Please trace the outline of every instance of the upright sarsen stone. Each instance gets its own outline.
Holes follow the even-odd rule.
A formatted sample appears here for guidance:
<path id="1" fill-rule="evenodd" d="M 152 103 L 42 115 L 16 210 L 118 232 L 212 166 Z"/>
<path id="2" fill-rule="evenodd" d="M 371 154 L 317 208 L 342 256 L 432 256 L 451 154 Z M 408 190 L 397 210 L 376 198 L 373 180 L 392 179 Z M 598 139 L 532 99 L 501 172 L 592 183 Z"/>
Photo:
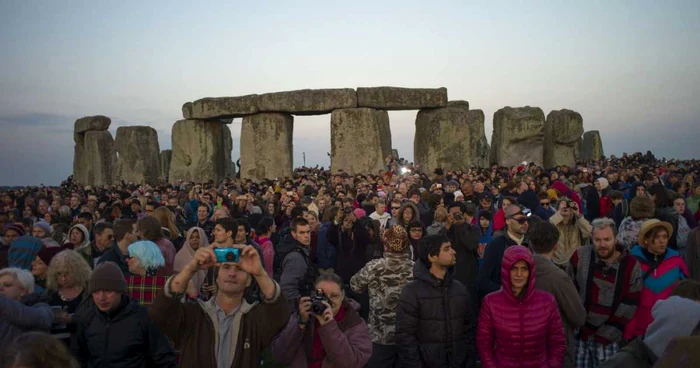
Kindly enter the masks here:
<path id="1" fill-rule="evenodd" d="M 558 166 L 567 166 L 571 167 L 575 165 L 577 154 L 577 146 L 583 133 L 583 123 L 581 115 L 577 112 L 565 109 L 551 111 L 547 116 L 545 123 L 544 164 L 545 168 L 550 168 Z"/>
<path id="2" fill-rule="evenodd" d="M 161 171 L 160 178 L 165 181 L 167 182 L 168 180 L 171 163 L 172 157 L 172 150 L 162 150 L 160 153 L 160 163 Z"/>
<path id="3" fill-rule="evenodd" d="M 84 147 L 85 145 L 85 133 L 74 133 L 74 149 L 73 172 L 73 181 L 85 185 L 92 185 L 87 182 L 87 163 L 86 165 L 87 158 Z"/>
<path id="4" fill-rule="evenodd" d="M 388 112 L 367 108 L 352 108 L 350 109 L 341 109 L 333 111 L 331 115 L 331 172 L 336 173 L 341 171 L 353 175 L 359 173 L 376 173 L 384 168 L 384 159 L 391 154 L 391 141 Z"/>
<path id="5" fill-rule="evenodd" d="M 193 182 L 204 182 L 213 181 L 217 184 L 225 175 L 224 131 L 225 125 L 217 121 L 193 120 L 179 120 L 172 127 L 172 156 L 168 180 L 173 184 L 179 180 Z"/>
<path id="6" fill-rule="evenodd" d="M 494 114 L 491 147 L 491 162 L 503 166 L 515 166 L 524 161 L 543 165 L 544 125 L 545 120 L 543 111 L 539 108 L 526 106 L 518 108 L 506 107 L 499 110 Z"/>
<path id="7" fill-rule="evenodd" d="M 260 113 L 258 114 L 244 117 L 242 122 L 240 154 L 241 168 L 241 179 L 251 179 L 256 180 L 293 177 L 293 115 L 281 113 Z"/>
<path id="8" fill-rule="evenodd" d="M 114 170 L 117 159 L 114 147 L 114 141 L 110 132 L 106 131 L 86 131 L 84 138 L 84 153 L 89 159 L 87 163 L 86 178 L 85 184 L 96 186 L 104 186 L 113 184 L 115 176 Z"/>
<path id="9" fill-rule="evenodd" d="M 160 164 L 160 152 L 157 133 L 155 129 L 145 126 L 130 126 L 126 127 L 118 127 L 115 140 L 115 147 L 118 154 L 116 169 L 116 176 L 118 180 L 122 180 L 128 183 L 146 183 L 154 185 L 159 183 L 158 179 L 161 173 Z"/>
<path id="10" fill-rule="evenodd" d="M 222 126 L 222 131 L 224 162 L 224 178 L 234 178 L 236 173 L 235 163 L 232 161 L 232 157 L 233 141 L 230 129 L 227 125 Z"/>
<path id="11" fill-rule="evenodd" d="M 437 108 L 447 106 L 447 89 L 443 87 L 439 88 L 421 88 L 381 87 L 361 87 L 357 89 L 357 106 L 386 110 L 411 110 L 429 108 Z"/>
<path id="12" fill-rule="evenodd" d="M 604 158 L 604 154 L 602 142 L 599 131 L 596 130 L 592 131 L 588 131 L 583 134 L 583 138 L 581 146 L 581 161 L 596 161 Z"/>
<path id="13" fill-rule="evenodd" d="M 436 109 L 419 110 L 416 120 L 416 130 L 414 138 L 414 162 L 420 166 L 421 170 L 428 173 L 432 172 L 437 168 L 448 170 L 466 169 L 475 165 L 481 165 L 487 157 L 488 146 L 485 138 L 483 113 L 479 110 L 470 111 L 465 105 Z"/>

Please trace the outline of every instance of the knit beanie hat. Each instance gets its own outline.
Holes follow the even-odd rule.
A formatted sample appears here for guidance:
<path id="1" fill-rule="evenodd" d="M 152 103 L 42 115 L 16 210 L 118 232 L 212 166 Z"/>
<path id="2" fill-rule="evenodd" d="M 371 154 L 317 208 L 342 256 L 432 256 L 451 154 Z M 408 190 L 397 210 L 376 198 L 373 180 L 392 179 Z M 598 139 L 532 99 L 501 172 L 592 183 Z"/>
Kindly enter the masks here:
<path id="1" fill-rule="evenodd" d="M 398 225 L 394 225 L 386 230 L 383 235 L 383 240 L 386 246 L 388 251 L 392 253 L 405 253 L 409 243 L 409 239 L 406 230 L 403 226 Z"/>
<path id="2" fill-rule="evenodd" d="M 117 265 L 112 262 L 105 262 L 98 265 L 94 270 L 91 275 L 88 286 L 88 294 L 92 294 L 93 292 L 101 290 L 121 292 L 125 292 L 127 287 L 124 275 Z"/>
<path id="3" fill-rule="evenodd" d="M 52 229 L 51 225 L 44 221 L 39 221 L 34 224 L 34 227 L 41 229 L 46 235 L 47 236 L 51 236 L 53 232 L 53 227 Z"/>
<path id="4" fill-rule="evenodd" d="M 630 215 L 635 219 L 639 219 L 650 218 L 654 217 L 655 211 L 655 205 L 653 199 L 648 197 L 640 196 L 635 196 L 630 203 Z"/>
<path id="5" fill-rule="evenodd" d="M 356 208 L 353 212 L 356 218 L 359 219 L 364 218 L 366 215 L 366 211 L 360 208 Z"/>
<path id="6" fill-rule="evenodd" d="M 652 350 L 657 357 L 661 357 L 672 339 L 676 337 L 685 337 L 691 334 L 700 322 L 700 303 L 693 300 L 676 296 L 672 296 L 667 299 L 658 301 L 653 307 L 652 312 L 653 321 L 648 328 L 644 340 L 644 344 Z"/>
<path id="7" fill-rule="evenodd" d="M 38 257 L 48 266 L 55 255 L 64 250 L 64 248 L 58 247 L 43 247 L 37 254 Z"/>

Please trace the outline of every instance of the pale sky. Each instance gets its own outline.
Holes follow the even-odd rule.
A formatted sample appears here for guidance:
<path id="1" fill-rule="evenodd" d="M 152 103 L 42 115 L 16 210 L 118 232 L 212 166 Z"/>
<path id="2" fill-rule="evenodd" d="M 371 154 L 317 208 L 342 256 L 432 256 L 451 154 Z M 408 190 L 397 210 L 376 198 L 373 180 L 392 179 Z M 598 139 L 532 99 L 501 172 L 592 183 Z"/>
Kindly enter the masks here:
<path id="1" fill-rule="evenodd" d="M 544 112 L 566 108 L 582 113 L 585 130 L 600 130 L 606 155 L 651 150 L 659 157 L 700 158 L 700 1 L 519 1 L 515 2 L 423 1 L 221 1 L 31 1 L 7 0 L 0 2 L 0 185 L 55 185 L 72 173 L 73 150 L 72 125 L 78 117 L 100 114 L 112 117 L 112 134 L 119 125 L 150 125 L 158 131 L 161 150 L 170 148 L 171 125 L 181 117 L 181 104 L 204 97 L 230 96 L 309 88 L 355 88 L 360 86 L 447 87 L 449 100 L 467 99 L 472 109 L 485 110 L 487 139 L 491 139 L 493 112 L 505 106 L 540 106 Z M 294 118 L 294 165 L 302 165 L 302 153 L 306 151 L 307 165 L 329 165 L 330 115 Z M 416 111 L 390 112 L 393 146 L 412 161 Z M 239 158 L 240 119 L 230 125 L 234 139 L 233 158 Z"/>

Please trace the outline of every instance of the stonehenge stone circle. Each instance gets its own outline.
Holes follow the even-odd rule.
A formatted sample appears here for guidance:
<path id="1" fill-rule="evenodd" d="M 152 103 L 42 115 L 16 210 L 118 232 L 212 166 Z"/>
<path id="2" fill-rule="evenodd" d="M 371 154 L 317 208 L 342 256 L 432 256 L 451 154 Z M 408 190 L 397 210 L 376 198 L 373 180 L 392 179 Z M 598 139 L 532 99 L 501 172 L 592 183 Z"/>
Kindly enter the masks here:
<path id="1" fill-rule="evenodd" d="M 112 121 L 107 117 L 99 115 L 77 119 L 74 125 L 74 154 L 73 171 L 74 181 L 86 185 L 107 185 L 111 184 L 114 177 L 112 174 L 114 168 L 104 166 L 108 164 L 114 165 L 113 140 L 111 134 L 107 131 Z M 92 132 L 99 132 L 107 134 L 101 134 L 91 135 L 89 142 L 85 137 Z M 106 148 L 97 150 L 95 148 L 95 144 L 102 144 Z M 86 145 L 90 145 L 88 152 Z M 110 147 L 112 150 L 111 154 L 109 151 Z"/>
<path id="2" fill-rule="evenodd" d="M 241 179 L 247 179 L 260 180 L 266 178 L 279 178 L 292 177 L 293 167 L 293 115 L 281 113 L 260 113 L 244 117 L 242 122 L 240 146 L 241 164 Z"/>
<path id="3" fill-rule="evenodd" d="M 488 160 L 488 146 L 484 132 L 483 121 L 483 113 L 479 110 L 469 111 L 465 104 L 453 104 L 452 107 L 420 110 L 417 115 L 416 122 L 416 131 L 414 137 L 414 162 L 421 167 L 423 171 L 431 173 L 437 168 L 449 170 L 465 169 Z M 480 121 L 481 127 L 477 127 Z"/>
<path id="4" fill-rule="evenodd" d="M 367 108 L 349 108 L 345 109 L 334 110 L 331 115 L 331 170 L 334 174 L 341 171 L 352 175 L 359 173 L 376 173 L 384 168 L 384 159 L 392 154 L 388 112 L 385 111 Z"/>
<path id="5" fill-rule="evenodd" d="M 399 87 L 359 87 L 357 90 L 357 106 L 386 110 L 413 110 L 417 109 L 447 107 L 447 89 L 443 87 L 431 89 L 401 88 Z"/>
<path id="6" fill-rule="evenodd" d="M 194 182 L 205 182 L 212 181 L 217 182 L 224 178 L 225 171 L 224 137 L 224 131 L 225 125 L 217 121 L 195 120 L 179 120 L 173 125 L 172 134 L 172 155 L 168 179 L 172 184 L 180 180 Z"/>
<path id="7" fill-rule="evenodd" d="M 562 110 L 553 110 L 547 116 L 545 123 L 544 162 L 545 167 L 566 166 L 574 166 L 576 162 L 576 156 L 577 146 L 583 133 L 583 119 L 579 113 L 571 110 L 564 109 Z"/>
<path id="8" fill-rule="evenodd" d="M 468 110 L 469 110 L 469 102 L 464 100 L 455 100 L 451 101 L 448 101 L 447 103 L 447 107 L 451 107 L 462 108 Z"/>
<path id="9" fill-rule="evenodd" d="M 584 133 L 581 146 L 581 161 L 594 161 L 602 159 L 604 156 L 603 146 L 599 131 L 594 130 L 592 131 L 588 131 Z"/>
<path id="10" fill-rule="evenodd" d="M 515 166 L 524 161 L 533 162 L 539 165 L 543 165 L 544 124 L 545 120 L 543 111 L 537 107 L 526 106 L 517 108 L 505 107 L 499 110 L 494 114 L 491 147 L 491 163 L 495 163 L 501 166 Z"/>
<path id="11" fill-rule="evenodd" d="M 160 165 L 161 171 L 160 178 L 166 181 L 167 182 L 168 180 L 171 163 L 172 157 L 172 150 L 162 150 L 160 153 Z"/>
<path id="12" fill-rule="evenodd" d="M 84 155 L 89 158 L 85 163 L 86 177 L 85 183 L 94 186 L 101 186 L 113 184 L 115 176 L 114 170 L 116 161 L 116 154 L 114 148 L 114 141 L 110 132 L 106 131 L 86 131 L 84 138 Z"/>
<path id="13" fill-rule="evenodd" d="M 128 183 L 146 183 L 154 185 L 159 183 L 159 176 L 161 175 L 160 162 L 160 152 L 157 133 L 155 129 L 145 126 L 124 126 L 117 129 L 115 141 L 115 148 L 118 154 L 116 168 L 117 179 L 122 180 Z"/>

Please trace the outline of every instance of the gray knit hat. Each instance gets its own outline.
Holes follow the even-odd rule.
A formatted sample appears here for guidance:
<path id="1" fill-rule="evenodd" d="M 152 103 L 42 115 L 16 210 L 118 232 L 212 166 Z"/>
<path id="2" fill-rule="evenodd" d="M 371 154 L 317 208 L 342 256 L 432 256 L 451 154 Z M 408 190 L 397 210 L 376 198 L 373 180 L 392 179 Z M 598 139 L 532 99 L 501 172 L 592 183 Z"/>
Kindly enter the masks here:
<path id="1" fill-rule="evenodd" d="M 127 288 L 127 284 L 124 276 L 122 272 L 116 264 L 112 262 L 105 262 L 98 265 L 94 270 L 91 275 L 88 286 L 88 294 L 92 294 L 93 292 L 101 290 L 110 291 L 125 292 Z"/>

